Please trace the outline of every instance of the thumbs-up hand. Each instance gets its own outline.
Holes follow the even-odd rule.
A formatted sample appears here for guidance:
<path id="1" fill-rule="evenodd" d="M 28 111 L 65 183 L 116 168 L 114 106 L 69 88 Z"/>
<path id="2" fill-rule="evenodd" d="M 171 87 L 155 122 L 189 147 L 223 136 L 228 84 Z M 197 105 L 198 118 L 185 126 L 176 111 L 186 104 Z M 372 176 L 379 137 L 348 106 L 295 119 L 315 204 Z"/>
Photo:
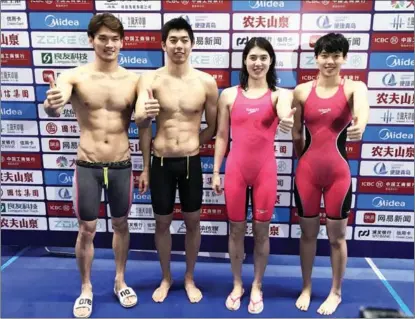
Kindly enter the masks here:
<path id="1" fill-rule="evenodd" d="M 279 124 L 279 126 L 280 130 L 284 133 L 289 133 L 291 130 L 294 124 L 294 115 L 296 111 L 296 108 L 293 108 L 288 115 L 284 118 L 282 118 Z"/>
<path id="2" fill-rule="evenodd" d="M 154 118 L 158 115 L 160 110 L 160 106 L 158 100 L 156 99 L 154 99 L 153 93 L 151 89 L 147 89 L 148 94 L 149 98 L 145 103 L 145 111 L 148 119 L 149 118 Z"/>
<path id="3" fill-rule="evenodd" d="M 47 106 L 51 111 L 55 111 L 64 106 L 64 102 L 62 92 L 56 85 L 54 79 L 52 75 L 49 75 L 48 79 L 50 88 L 46 93 L 46 102 Z"/>
<path id="4" fill-rule="evenodd" d="M 364 128 L 358 124 L 358 118 L 355 116 L 354 116 L 352 121 L 352 125 L 351 126 L 347 128 L 347 138 L 351 141 L 358 141 L 362 139 L 363 131 L 364 133 Z"/>

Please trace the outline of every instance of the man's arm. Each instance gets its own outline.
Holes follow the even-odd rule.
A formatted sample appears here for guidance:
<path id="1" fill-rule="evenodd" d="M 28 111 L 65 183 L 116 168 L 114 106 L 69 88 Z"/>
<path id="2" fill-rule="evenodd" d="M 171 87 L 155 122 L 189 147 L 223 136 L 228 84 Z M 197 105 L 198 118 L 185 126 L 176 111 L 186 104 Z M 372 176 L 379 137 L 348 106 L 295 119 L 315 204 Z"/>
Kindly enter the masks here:
<path id="1" fill-rule="evenodd" d="M 348 134 L 348 138 L 353 141 L 354 140 L 361 140 L 362 136 L 364 132 L 369 119 L 369 114 L 370 108 L 368 98 L 368 91 L 367 87 L 365 83 L 361 81 L 357 81 L 353 83 L 354 87 L 353 94 L 353 125 L 347 129 Z"/>
<path id="2" fill-rule="evenodd" d="M 300 90 L 297 86 L 293 91 L 292 109 L 296 108 L 296 111 L 294 115 L 294 122 L 292 132 L 292 136 L 293 140 L 294 148 L 297 158 L 299 158 L 301 155 L 303 151 L 305 144 L 303 134 L 302 111 L 302 107 L 299 96 Z"/>
<path id="3" fill-rule="evenodd" d="M 152 139 L 152 126 L 151 124 L 147 127 L 140 127 L 139 130 L 139 149 L 141 150 L 143 158 L 143 172 L 149 172 L 150 166 L 151 143 Z"/>
<path id="4" fill-rule="evenodd" d="M 74 69 L 70 69 L 65 71 L 61 73 L 57 79 L 56 84 L 52 76 L 49 77 L 49 83 L 50 89 L 46 93 L 46 98 L 44 102 L 44 109 L 46 113 L 50 116 L 55 117 L 59 116 L 63 108 L 69 101 L 72 95 L 73 86 L 74 82 Z"/>
<path id="5" fill-rule="evenodd" d="M 141 150 L 143 158 L 143 168 L 139 178 L 139 184 L 138 186 L 140 194 L 145 193 L 148 189 L 149 185 L 150 171 L 151 144 L 152 136 L 152 128 L 151 124 L 147 127 L 139 127 L 139 149 Z"/>
<path id="6" fill-rule="evenodd" d="M 205 105 L 205 116 L 207 127 L 200 132 L 199 137 L 200 141 L 200 145 L 201 145 L 210 141 L 214 135 L 216 131 L 217 112 L 218 94 L 218 88 L 216 82 L 210 75 L 206 81 L 207 95 Z"/>
<path id="7" fill-rule="evenodd" d="M 147 127 L 151 124 L 152 118 L 158 114 L 159 108 L 154 101 L 153 96 L 151 85 L 153 77 L 152 73 L 148 72 L 141 75 L 138 81 L 137 88 L 137 102 L 136 100 L 134 119 L 138 127 Z M 151 109 L 149 110 L 149 106 Z"/>

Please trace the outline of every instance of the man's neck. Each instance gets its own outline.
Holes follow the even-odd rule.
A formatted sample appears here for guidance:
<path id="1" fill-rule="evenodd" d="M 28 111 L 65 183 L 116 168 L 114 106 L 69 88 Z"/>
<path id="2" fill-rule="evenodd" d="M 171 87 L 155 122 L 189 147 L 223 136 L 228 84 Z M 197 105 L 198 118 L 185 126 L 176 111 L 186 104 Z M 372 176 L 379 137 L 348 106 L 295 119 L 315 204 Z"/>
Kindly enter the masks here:
<path id="1" fill-rule="evenodd" d="M 320 74 L 319 74 L 317 78 L 317 85 L 321 87 L 328 88 L 335 87 L 339 85 L 341 81 L 341 79 L 340 75 L 338 75 L 327 77 Z"/>
<path id="2" fill-rule="evenodd" d="M 172 77 L 182 78 L 189 74 L 192 68 L 188 62 L 181 64 L 174 64 L 173 62 L 169 61 L 168 62 L 166 66 L 169 75 L 174 76 Z"/>
<path id="3" fill-rule="evenodd" d="M 97 59 L 93 62 L 93 69 L 98 72 L 107 73 L 113 73 L 117 71 L 119 66 L 118 63 L 118 61 L 116 60 L 109 62 L 107 62 Z"/>

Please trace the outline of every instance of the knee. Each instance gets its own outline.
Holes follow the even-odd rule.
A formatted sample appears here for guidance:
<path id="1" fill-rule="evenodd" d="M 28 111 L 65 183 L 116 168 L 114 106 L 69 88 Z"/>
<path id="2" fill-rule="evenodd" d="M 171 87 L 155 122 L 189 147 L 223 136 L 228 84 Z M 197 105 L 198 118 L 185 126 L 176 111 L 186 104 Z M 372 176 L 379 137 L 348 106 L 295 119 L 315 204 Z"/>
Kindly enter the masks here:
<path id="1" fill-rule="evenodd" d="M 261 244 L 265 244 L 269 239 L 269 223 L 256 223 L 255 222 L 253 231 L 254 239 L 255 243 L 261 245 Z M 260 227 L 260 224 L 264 224 L 262 225 Z"/>
<path id="2" fill-rule="evenodd" d="M 317 231 L 313 231 L 305 229 L 304 228 L 301 232 L 301 239 L 302 241 L 311 242 L 317 241 L 318 233 L 319 228 Z"/>
<path id="3" fill-rule="evenodd" d="M 171 222 L 172 221 L 163 221 L 157 220 L 156 223 L 156 232 L 159 233 L 168 233 L 170 228 Z"/>
<path id="4" fill-rule="evenodd" d="M 187 220 L 186 222 L 185 220 L 186 228 L 186 232 L 190 233 L 199 232 L 200 230 L 200 221 L 198 220 Z"/>
<path id="5" fill-rule="evenodd" d="M 92 242 L 94 238 L 96 231 L 96 225 L 97 221 L 90 221 L 86 222 L 84 221 L 80 221 L 79 226 L 79 239 L 83 242 Z"/>
<path id="6" fill-rule="evenodd" d="M 244 222 L 231 222 L 230 232 L 230 236 L 229 234 L 231 240 L 240 240 L 244 238 L 246 231 L 246 223 Z"/>
<path id="7" fill-rule="evenodd" d="M 128 225 L 128 221 L 127 216 L 123 216 L 125 217 L 116 218 L 112 218 L 112 227 L 115 233 L 127 233 L 129 229 Z"/>
<path id="8" fill-rule="evenodd" d="M 345 243 L 345 236 L 337 236 L 333 238 L 329 238 L 330 246 L 335 249 L 339 249 L 341 246 L 344 241 Z"/>

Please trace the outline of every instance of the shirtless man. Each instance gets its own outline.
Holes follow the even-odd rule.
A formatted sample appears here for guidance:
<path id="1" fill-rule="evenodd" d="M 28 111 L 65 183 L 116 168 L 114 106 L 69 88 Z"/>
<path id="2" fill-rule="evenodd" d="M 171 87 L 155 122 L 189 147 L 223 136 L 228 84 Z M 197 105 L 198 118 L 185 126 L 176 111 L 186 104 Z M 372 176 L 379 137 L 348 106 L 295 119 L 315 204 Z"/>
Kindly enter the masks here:
<path id="1" fill-rule="evenodd" d="M 52 77 L 44 106 L 46 113 L 52 117 L 58 117 L 66 103 L 70 101 L 77 118 L 81 132 L 73 183 L 73 199 L 74 211 L 79 221 L 79 229 L 75 251 L 82 282 L 81 295 L 76 299 L 73 309 L 74 316 L 83 318 L 91 316 L 93 295 L 90 275 L 94 252 L 93 241 L 95 234 L 103 187 L 107 193 L 112 218 L 113 236 L 113 248 L 115 256 L 116 270 L 114 292 L 123 307 L 132 307 L 138 302 L 134 290 L 126 285 L 124 277 L 129 246 L 129 232 L 127 219 L 131 206 L 133 181 L 129 147 L 128 130 L 136 98 L 137 75 L 119 66 L 117 58 L 121 47 L 124 30 L 120 21 L 110 13 L 94 15 L 89 24 L 88 29 L 89 40 L 96 54 L 94 62 L 63 72 L 54 84 Z"/>
<path id="2" fill-rule="evenodd" d="M 194 36 L 190 25 L 182 18 L 176 18 L 166 23 L 162 29 L 162 47 L 167 55 L 166 66 L 143 74 L 139 81 L 135 120 L 140 129 L 140 140 L 146 130 L 151 130 L 151 120 L 156 117 L 157 132 L 154 141 L 151 168 L 145 166 L 141 178 L 150 182 L 152 204 L 156 222 L 155 242 L 159 255 L 163 278 L 160 285 L 153 294 L 153 301 L 163 303 L 172 284 L 170 268 L 171 237 L 169 228 L 173 218 L 173 209 L 175 201 L 176 189 L 178 183 L 180 201 L 186 228 L 185 242 L 186 256 L 186 270 L 184 284 L 190 303 L 200 302 L 203 293 L 195 286 L 193 275 L 200 244 L 200 209 L 202 201 L 202 173 L 199 152 L 199 146 L 211 140 L 215 132 L 218 92 L 215 80 L 208 74 L 192 68 L 189 62 L 189 55 L 194 44 Z M 140 141 L 143 154 L 150 154 L 151 134 L 146 133 L 147 142 Z M 200 131 L 202 113 L 205 112 L 207 127 Z"/>
<path id="3" fill-rule="evenodd" d="M 351 187 L 351 175 L 346 152 L 346 139 L 357 141 L 361 139 L 369 118 L 369 107 L 367 87 L 363 82 L 342 79 L 339 72 L 346 60 L 349 47 L 347 39 L 341 34 L 330 33 L 318 39 L 314 48 L 315 58 L 319 71 L 317 79 L 299 85 L 295 88 L 293 104 L 297 111 L 294 117 L 294 128 L 292 132 L 295 151 L 299 159 L 295 175 L 294 195 L 300 218 L 301 235 L 300 250 L 303 285 L 302 292 L 296 302 L 296 307 L 304 312 L 309 308 L 311 294 L 311 278 L 313 263 L 316 252 L 317 237 L 320 229 L 320 218 L 319 213 L 322 194 L 325 206 L 327 232 L 331 248 L 331 260 L 333 273 L 332 286 L 328 297 L 318 309 L 318 313 L 330 316 L 341 302 L 341 285 L 347 262 L 346 228 L 352 200 Z M 303 131 L 305 127 L 306 139 L 304 142 Z"/>

